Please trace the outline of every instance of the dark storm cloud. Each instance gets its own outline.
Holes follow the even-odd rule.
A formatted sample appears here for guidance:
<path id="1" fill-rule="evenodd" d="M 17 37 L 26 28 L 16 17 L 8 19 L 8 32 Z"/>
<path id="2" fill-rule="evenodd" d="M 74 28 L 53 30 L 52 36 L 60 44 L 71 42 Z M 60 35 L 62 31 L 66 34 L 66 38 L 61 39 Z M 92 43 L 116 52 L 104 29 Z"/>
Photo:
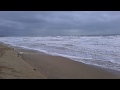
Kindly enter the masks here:
<path id="1" fill-rule="evenodd" d="M 103 34 L 120 34 L 120 12 L 118 11 L 36 11 L 38 12 L 34 11 L 1 11 L 0 14 L 0 36 L 1 34 L 14 35 L 39 35 L 61 35 L 86 35 Z"/>

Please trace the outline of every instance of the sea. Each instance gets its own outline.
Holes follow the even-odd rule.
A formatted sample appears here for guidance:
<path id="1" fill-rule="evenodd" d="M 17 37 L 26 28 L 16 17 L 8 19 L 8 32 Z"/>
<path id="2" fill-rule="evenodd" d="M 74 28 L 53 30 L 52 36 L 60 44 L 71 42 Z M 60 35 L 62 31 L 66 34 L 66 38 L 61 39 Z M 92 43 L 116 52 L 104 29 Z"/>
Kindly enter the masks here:
<path id="1" fill-rule="evenodd" d="M 120 35 L 113 35 L 109 36 L 54 36 L 36 37 L 0 37 L 0 42 L 11 45 L 11 46 L 20 47 L 26 49 L 35 50 L 46 53 L 47 54 L 58 56 L 66 57 L 76 61 L 81 62 L 87 64 L 98 66 L 104 68 L 113 69 L 111 70 L 116 70 L 120 71 Z"/>

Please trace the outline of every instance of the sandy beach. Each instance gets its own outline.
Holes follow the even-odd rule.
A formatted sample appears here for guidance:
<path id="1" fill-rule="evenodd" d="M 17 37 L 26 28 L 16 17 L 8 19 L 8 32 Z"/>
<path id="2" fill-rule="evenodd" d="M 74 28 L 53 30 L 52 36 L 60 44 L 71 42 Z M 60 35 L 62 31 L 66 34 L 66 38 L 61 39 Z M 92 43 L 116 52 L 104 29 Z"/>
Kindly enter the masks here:
<path id="1" fill-rule="evenodd" d="M 42 53 L 35 51 L 31 50 L 27 50 L 16 48 L 14 49 L 2 44 L 0 44 L 0 78 L 3 79 L 116 79 L 120 78 L 120 75 L 118 71 L 114 71 L 101 68 L 89 65 L 75 61 L 71 60 L 70 59 L 58 56 L 53 56 Z"/>
<path id="2" fill-rule="evenodd" d="M 7 47 L 6 45 L 0 44 L 0 79 L 42 79 L 46 78 L 45 76 L 38 72 L 34 70 L 34 68 L 23 60 L 21 56 L 18 56 L 18 52 L 14 51 L 14 49 L 12 48 Z"/>

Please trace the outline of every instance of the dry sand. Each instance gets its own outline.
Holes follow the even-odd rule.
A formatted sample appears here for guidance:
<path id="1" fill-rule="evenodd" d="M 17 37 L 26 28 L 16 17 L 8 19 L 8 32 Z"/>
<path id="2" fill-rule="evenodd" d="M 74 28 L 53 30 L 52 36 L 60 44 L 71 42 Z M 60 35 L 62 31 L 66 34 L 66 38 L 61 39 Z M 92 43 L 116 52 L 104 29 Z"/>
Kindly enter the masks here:
<path id="1" fill-rule="evenodd" d="M 3 79 L 40 79 L 47 78 L 38 72 L 36 71 L 35 71 L 33 67 L 28 64 L 28 63 L 23 60 L 21 56 L 18 56 L 18 53 L 13 50 L 13 49 L 6 46 L 7 45 L 0 44 L 0 78 Z"/>
<path id="2" fill-rule="evenodd" d="M 0 44 L 0 78 L 7 79 L 32 79 L 47 79 L 45 78 L 52 79 L 115 79 L 120 78 L 120 74 L 116 74 L 112 72 L 109 72 L 109 70 L 104 69 L 97 67 L 88 65 L 78 62 L 62 57 L 58 56 L 53 56 L 38 52 L 30 50 L 18 49 L 18 48 L 13 49 L 6 46 L 7 45 Z M 18 53 L 18 51 L 21 52 L 25 52 L 23 53 Z M 114 71 L 117 73 L 119 73 L 120 72 Z"/>

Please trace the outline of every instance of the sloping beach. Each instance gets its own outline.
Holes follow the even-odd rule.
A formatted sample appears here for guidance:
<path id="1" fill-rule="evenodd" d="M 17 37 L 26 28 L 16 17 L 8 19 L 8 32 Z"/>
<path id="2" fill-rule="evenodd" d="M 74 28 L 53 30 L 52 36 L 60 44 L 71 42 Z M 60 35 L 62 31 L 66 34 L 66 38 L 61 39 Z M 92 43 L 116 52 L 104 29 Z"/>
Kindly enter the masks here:
<path id="1" fill-rule="evenodd" d="M 120 75 L 118 71 L 114 71 L 101 68 L 85 64 L 71 60 L 70 59 L 58 56 L 53 56 L 45 54 L 46 53 L 41 53 L 36 51 L 28 50 L 16 48 L 12 48 L 5 45 L 4 44 L 0 44 L 0 78 L 3 79 L 47 79 L 45 78 L 50 79 L 116 79 L 120 78 Z"/>
<path id="2" fill-rule="evenodd" d="M 15 49 L 7 47 L 6 45 L 0 44 L 0 79 L 42 79 L 46 78 L 45 76 L 40 73 L 35 71 L 34 68 L 24 61 L 20 55 L 17 54 L 19 53 L 13 50 Z"/>

